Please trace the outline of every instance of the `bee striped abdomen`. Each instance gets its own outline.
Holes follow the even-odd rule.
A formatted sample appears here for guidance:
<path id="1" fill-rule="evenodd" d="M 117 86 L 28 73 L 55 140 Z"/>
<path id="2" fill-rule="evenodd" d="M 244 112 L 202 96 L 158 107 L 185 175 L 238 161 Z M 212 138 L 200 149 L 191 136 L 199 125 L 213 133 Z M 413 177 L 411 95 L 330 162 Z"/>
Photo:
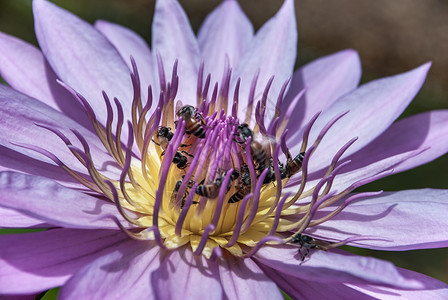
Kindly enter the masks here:
<path id="1" fill-rule="evenodd" d="M 203 139 L 201 138 L 205 138 L 205 130 L 201 124 L 201 123 L 197 122 L 188 122 L 186 129 L 186 133 L 191 134 L 192 134 L 197 137 Z"/>

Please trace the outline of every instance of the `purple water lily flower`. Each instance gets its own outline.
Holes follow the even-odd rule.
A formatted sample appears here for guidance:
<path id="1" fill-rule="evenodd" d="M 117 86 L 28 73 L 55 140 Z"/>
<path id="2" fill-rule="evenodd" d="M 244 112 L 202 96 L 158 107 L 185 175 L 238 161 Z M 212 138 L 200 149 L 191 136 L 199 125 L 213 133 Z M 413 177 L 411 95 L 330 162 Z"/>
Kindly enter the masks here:
<path id="1" fill-rule="evenodd" d="M 361 70 L 357 53 L 350 49 L 326 56 L 293 71 L 297 40 L 293 1 L 286 0 L 280 11 L 256 33 L 236 1 L 224 1 L 206 19 L 196 38 L 181 7 L 175 0 L 157 0 L 153 24 L 152 49 L 133 31 L 102 20 L 93 26 L 45 0 L 33 0 L 36 33 L 40 49 L 0 32 L 0 74 L 10 86 L 0 85 L 0 226 L 6 228 L 51 228 L 45 231 L 0 236 L 0 293 L 6 295 L 33 295 L 61 285 L 60 299 L 180 299 L 284 299 L 279 288 L 295 299 L 448 298 L 447 284 L 375 258 L 357 256 L 336 248 L 344 244 L 378 250 L 407 250 L 448 247 L 447 191 L 430 189 L 389 192 L 355 193 L 356 188 L 372 181 L 428 162 L 448 152 L 448 111 L 427 112 L 394 122 L 418 92 L 430 67 L 427 63 L 411 71 L 358 86 Z"/>

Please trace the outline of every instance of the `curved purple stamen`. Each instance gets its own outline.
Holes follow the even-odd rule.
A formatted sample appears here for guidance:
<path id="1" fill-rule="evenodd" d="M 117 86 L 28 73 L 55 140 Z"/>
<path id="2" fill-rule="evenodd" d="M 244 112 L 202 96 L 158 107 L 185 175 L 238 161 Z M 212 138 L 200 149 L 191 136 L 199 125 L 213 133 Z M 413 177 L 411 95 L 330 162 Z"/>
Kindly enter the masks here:
<path id="1" fill-rule="evenodd" d="M 238 78 L 236 84 L 234 92 L 234 95 L 232 107 L 232 111 L 231 115 L 235 118 L 237 118 L 238 105 L 239 101 L 239 93 L 241 80 L 242 79 Z"/>
<path id="2" fill-rule="evenodd" d="M 205 229 L 197 248 L 194 252 L 195 255 L 200 255 L 202 252 L 208 240 L 209 233 L 215 230 L 215 226 L 212 224 L 208 224 Z"/>
<path id="3" fill-rule="evenodd" d="M 267 83 L 263 92 L 261 101 L 262 107 L 263 108 L 265 108 L 267 103 L 268 94 L 272 84 L 275 77 L 274 75 L 270 77 Z"/>
<path id="4" fill-rule="evenodd" d="M 225 196 L 227 191 L 227 187 L 230 181 L 230 177 L 232 176 L 233 170 L 234 169 L 229 169 L 220 187 L 218 199 L 217 204 L 216 203 L 214 214 L 212 218 L 211 225 L 212 225 L 216 228 L 218 224 L 218 222 L 222 214 L 222 209 L 224 204 Z M 204 232 L 203 237 L 205 234 Z"/>
<path id="5" fill-rule="evenodd" d="M 234 228 L 233 233 L 227 244 L 222 247 L 226 248 L 231 247 L 236 243 L 241 231 L 242 225 L 245 215 L 246 207 L 249 201 L 253 196 L 253 195 L 254 194 L 250 193 L 243 198 L 242 203 L 239 208 L 236 222 Z"/>
<path id="6" fill-rule="evenodd" d="M 242 226 L 242 231 L 243 233 L 247 231 L 254 220 L 256 215 L 258 211 L 259 202 L 261 190 L 262 185 L 265 178 L 269 170 L 270 169 L 265 169 L 258 178 L 256 182 L 255 192 L 254 193 L 252 204 L 250 208 L 249 214 Z"/>
<path id="7" fill-rule="evenodd" d="M 159 79 L 161 90 L 161 91 L 165 91 L 166 89 L 166 83 L 164 67 L 162 59 L 160 54 L 159 51 L 156 51 L 157 68 L 158 68 Z"/>
<path id="8" fill-rule="evenodd" d="M 243 256 L 244 258 L 248 258 L 253 256 L 262 246 L 268 242 L 273 241 L 275 241 L 279 243 L 284 243 L 283 239 L 280 238 L 275 236 L 267 236 L 265 237 L 264 237 L 257 243 L 255 247 L 253 247 L 251 251 Z"/>
<path id="9" fill-rule="evenodd" d="M 291 194 L 292 193 L 288 192 L 282 198 L 278 204 L 276 211 L 275 217 L 270 232 L 269 231 L 268 236 L 270 235 L 274 235 L 277 229 L 281 215 L 283 209 L 284 203 L 285 205 L 286 200 Z"/>
<path id="10" fill-rule="evenodd" d="M 196 189 L 197 189 L 198 183 L 195 183 L 192 187 L 187 198 L 186 197 L 184 205 L 179 215 L 175 228 L 175 233 L 177 236 L 181 236 L 183 225 L 186 217 L 189 211 L 189 209 L 192 203 L 192 199 L 194 198 Z M 188 182 L 188 179 L 184 179 L 184 180 Z"/>
<path id="11" fill-rule="evenodd" d="M 251 84 L 248 97 L 248 103 L 247 107 L 245 120 L 244 123 L 250 123 L 251 116 L 253 107 L 254 98 L 255 94 L 255 90 L 257 85 L 258 78 L 260 73 L 260 69 L 258 69 L 254 75 Z"/>

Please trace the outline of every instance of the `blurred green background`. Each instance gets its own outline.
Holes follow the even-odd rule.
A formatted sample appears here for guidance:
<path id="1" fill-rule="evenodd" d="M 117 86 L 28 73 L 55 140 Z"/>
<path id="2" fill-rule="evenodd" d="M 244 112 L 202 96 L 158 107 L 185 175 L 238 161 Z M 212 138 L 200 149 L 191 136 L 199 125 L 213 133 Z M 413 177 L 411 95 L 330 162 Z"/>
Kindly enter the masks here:
<path id="1" fill-rule="evenodd" d="M 448 54 L 448 0 L 393 0 L 335 1 L 313 0 L 296 0 L 296 10 L 299 34 L 299 50 L 296 68 L 315 58 L 346 48 L 353 48 L 359 52 L 363 66 L 363 82 L 408 70 L 429 61 L 434 62 L 429 75 L 421 91 L 402 117 L 420 112 L 436 109 L 448 108 Z M 74 1 L 54 0 L 53 2 L 79 15 L 90 23 L 98 19 L 104 19 L 124 25 L 132 29 L 150 41 L 150 28 L 154 7 L 154 0 L 80 0 Z M 448 155 L 433 162 L 410 171 L 395 175 L 366 186 L 362 190 L 397 190 L 428 187 L 448 189 L 447 171 L 448 167 Z M 448 283 L 448 248 L 442 249 L 396 252 L 386 252 L 350 249 L 358 254 L 374 256 L 393 261 L 396 265 L 424 273 Z M 0 30 L 36 44 L 33 28 L 33 20 L 31 8 L 31 0 L 0 0 Z M 257 29 L 277 11 L 282 4 L 283 0 L 240 0 L 242 7 Z M 189 17 L 195 32 L 207 14 L 221 1 L 213 0 L 179 0 Z"/>

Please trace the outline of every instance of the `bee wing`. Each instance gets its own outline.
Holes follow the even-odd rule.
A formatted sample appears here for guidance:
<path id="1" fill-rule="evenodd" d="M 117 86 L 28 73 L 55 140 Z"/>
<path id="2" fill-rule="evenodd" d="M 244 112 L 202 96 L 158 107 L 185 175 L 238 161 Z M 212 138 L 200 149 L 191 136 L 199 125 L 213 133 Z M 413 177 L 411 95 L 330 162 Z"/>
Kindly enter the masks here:
<path id="1" fill-rule="evenodd" d="M 172 209 L 175 207 L 180 207 L 178 206 L 180 205 L 176 204 L 176 197 L 177 199 L 178 192 L 177 190 L 173 190 L 169 205 L 169 208 Z"/>
<path id="2" fill-rule="evenodd" d="M 260 133 L 254 133 L 254 138 L 253 136 L 254 141 L 255 141 L 262 145 L 262 146 L 271 158 L 273 151 L 274 153 L 275 146 L 276 144 L 280 144 L 280 139 L 278 139 L 274 136 L 269 136 L 263 135 Z"/>

